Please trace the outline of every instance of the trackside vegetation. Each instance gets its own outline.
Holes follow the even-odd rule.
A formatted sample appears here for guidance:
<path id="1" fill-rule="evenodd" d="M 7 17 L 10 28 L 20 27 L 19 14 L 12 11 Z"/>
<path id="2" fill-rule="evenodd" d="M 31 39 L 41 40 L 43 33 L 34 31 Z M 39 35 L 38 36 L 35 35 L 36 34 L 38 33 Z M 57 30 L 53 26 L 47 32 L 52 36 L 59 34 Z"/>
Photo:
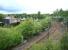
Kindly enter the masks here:
<path id="1" fill-rule="evenodd" d="M 25 39 L 28 39 L 32 37 L 35 36 L 40 33 L 42 30 L 46 29 L 49 26 L 49 20 L 47 21 L 46 18 L 45 19 L 39 20 L 38 21 L 37 20 L 34 20 L 31 18 L 30 19 L 26 19 L 25 21 L 23 21 L 18 25 L 16 27 L 12 27 L 12 28 L 4 28 L 4 27 L 0 27 L 0 49 L 3 50 L 12 47 L 12 46 L 15 46 L 22 42 L 21 41 L 24 41 Z M 45 26 L 43 26 L 44 24 Z M 43 23 L 45 23 L 43 24 Z M 24 39 L 24 40 L 23 39 Z"/>

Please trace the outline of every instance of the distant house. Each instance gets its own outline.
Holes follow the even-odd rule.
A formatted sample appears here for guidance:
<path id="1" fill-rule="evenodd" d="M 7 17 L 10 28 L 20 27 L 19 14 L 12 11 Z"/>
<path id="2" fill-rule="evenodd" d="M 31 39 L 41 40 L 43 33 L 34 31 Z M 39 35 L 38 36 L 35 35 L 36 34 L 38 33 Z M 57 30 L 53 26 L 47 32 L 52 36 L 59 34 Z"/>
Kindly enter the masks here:
<path id="1" fill-rule="evenodd" d="M 6 17 L 1 20 L 3 21 L 0 21 L 0 24 L 1 26 L 6 25 L 17 24 L 21 23 L 20 22 L 25 20 L 27 18 L 16 18 L 13 16 L 6 16 Z"/>
<path id="2" fill-rule="evenodd" d="M 7 16 L 3 19 L 3 23 L 6 25 L 15 23 L 19 23 L 20 21 L 20 19 L 18 18 L 13 17 L 15 16 Z"/>
<path id="3" fill-rule="evenodd" d="M 22 21 L 26 20 L 26 18 L 21 18 L 23 19 L 19 19 Z"/>

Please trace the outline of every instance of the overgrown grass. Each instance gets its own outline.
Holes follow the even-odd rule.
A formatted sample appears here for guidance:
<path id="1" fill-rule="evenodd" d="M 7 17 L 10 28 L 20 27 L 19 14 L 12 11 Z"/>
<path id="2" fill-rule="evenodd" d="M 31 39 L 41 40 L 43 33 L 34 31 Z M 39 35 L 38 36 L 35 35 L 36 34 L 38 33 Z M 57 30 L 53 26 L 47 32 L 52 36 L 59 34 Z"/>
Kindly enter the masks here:
<path id="1" fill-rule="evenodd" d="M 2 50 L 8 48 L 12 46 L 14 46 L 21 42 L 21 34 L 16 31 L 13 29 L 4 28 L 0 28 L 0 50 Z"/>
<path id="2" fill-rule="evenodd" d="M 61 40 L 61 49 L 64 50 L 68 50 L 68 32 L 64 34 L 62 39 Z"/>
<path id="3" fill-rule="evenodd" d="M 60 50 L 60 43 L 53 42 L 51 39 L 48 39 L 47 41 L 35 44 L 30 48 L 26 50 Z"/>
<path id="4" fill-rule="evenodd" d="M 39 43 L 32 45 L 32 47 L 26 50 L 68 50 L 68 33 L 66 33 L 62 36 L 61 40 L 60 40 L 57 42 L 50 39 L 49 39 L 44 42 Z"/>

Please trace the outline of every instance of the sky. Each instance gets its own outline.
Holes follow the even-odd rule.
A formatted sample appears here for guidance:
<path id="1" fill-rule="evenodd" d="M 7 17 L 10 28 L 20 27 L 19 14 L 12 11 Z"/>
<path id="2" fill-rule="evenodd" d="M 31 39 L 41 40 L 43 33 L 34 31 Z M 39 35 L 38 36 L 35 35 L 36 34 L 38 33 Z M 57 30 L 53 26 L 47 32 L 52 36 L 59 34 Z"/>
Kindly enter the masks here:
<path id="1" fill-rule="evenodd" d="M 26 13 L 30 14 L 33 13 L 37 13 L 39 11 L 42 13 L 51 13 L 57 9 L 61 9 L 62 8 L 64 10 L 68 10 L 68 0 L 0 0 L 0 13 L 8 14 L 9 13 Z"/>

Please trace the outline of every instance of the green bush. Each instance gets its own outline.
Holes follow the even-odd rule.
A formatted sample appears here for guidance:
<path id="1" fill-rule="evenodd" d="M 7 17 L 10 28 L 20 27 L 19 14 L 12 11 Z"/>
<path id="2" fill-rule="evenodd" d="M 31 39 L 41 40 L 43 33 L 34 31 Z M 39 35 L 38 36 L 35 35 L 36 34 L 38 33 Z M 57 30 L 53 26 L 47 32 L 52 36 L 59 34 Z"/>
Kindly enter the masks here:
<path id="1" fill-rule="evenodd" d="M 43 21 L 41 19 L 42 22 L 31 19 L 27 19 L 24 21 L 20 23 L 22 24 L 20 24 L 16 27 L 14 28 L 25 37 L 23 38 L 26 39 L 33 37 L 33 36 L 39 34 L 37 33 L 41 32 L 43 27 L 46 27 L 44 28 L 48 27 L 48 22 L 45 21 L 47 20 Z"/>
<path id="2" fill-rule="evenodd" d="M 33 30 L 34 35 L 35 35 L 42 31 L 42 26 L 40 22 L 36 21 L 34 21 Z"/>
<path id="3" fill-rule="evenodd" d="M 14 46 L 21 42 L 21 34 L 20 34 L 16 31 L 14 29 L 4 28 L 0 28 L 0 50 L 3 50 L 12 46 Z"/>
<path id="4" fill-rule="evenodd" d="M 20 24 L 20 25 L 15 28 L 17 30 L 23 35 L 24 39 L 27 39 L 33 36 L 33 20 L 29 19 L 31 20 L 28 19 L 24 21 Z"/>
<path id="5" fill-rule="evenodd" d="M 32 37 L 38 33 L 41 32 L 41 26 L 40 22 L 34 21 L 32 19 L 28 19 L 24 21 L 14 29 L 18 30 L 21 34 L 22 32 L 22 34 L 24 37 L 24 39 L 27 39 Z"/>
<path id="6" fill-rule="evenodd" d="M 47 17 L 45 18 L 41 20 L 40 19 L 40 23 L 42 26 L 42 30 L 44 30 L 50 26 L 50 24 L 51 20 L 50 22 L 51 18 Z"/>
<path id="7" fill-rule="evenodd" d="M 45 19 L 41 21 L 40 22 L 42 26 L 42 28 L 43 30 L 48 27 L 48 21 L 46 21 Z"/>

